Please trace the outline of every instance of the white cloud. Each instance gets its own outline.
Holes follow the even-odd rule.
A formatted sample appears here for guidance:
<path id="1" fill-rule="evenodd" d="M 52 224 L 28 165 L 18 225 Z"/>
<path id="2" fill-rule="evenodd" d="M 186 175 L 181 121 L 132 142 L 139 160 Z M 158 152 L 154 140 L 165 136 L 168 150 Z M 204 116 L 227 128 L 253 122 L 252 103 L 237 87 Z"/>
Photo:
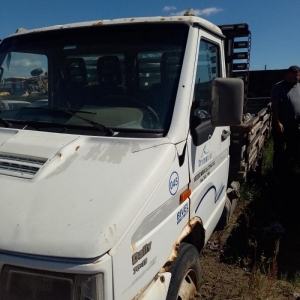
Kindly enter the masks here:
<path id="1" fill-rule="evenodd" d="M 207 16 L 211 16 L 209 15 L 217 13 L 223 10 L 220 8 L 212 7 L 210 8 L 206 8 L 202 10 L 195 10 L 195 14 L 198 16 L 202 16 L 200 15 Z"/>
<path id="2" fill-rule="evenodd" d="M 211 16 L 209 15 L 214 14 L 222 11 L 224 9 L 215 7 L 209 7 L 211 8 L 199 9 L 193 9 L 194 14 L 197 16 Z M 184 9 L 183 11 L 182 11 L 171 13 L 171 15 L 181 16 L 184 15 L 185 11 Z"/>
<path id="3" fill-rule="evenodd" d="M 163 11 L 168 11 L 174 10 L 178 9 L 174 6 L 165 6 L 163 9 Z"/>
<path id="4" fill-rule="evenodd" d="M 185 12 L 185 10 L 181 11 L 180 11 L 173 13 L 172 13 L 169 15 L 176 16 L 183 16 Z"/>
<path id="5" fill-rule="evenodd" d="M 16 60 L 11 62 L 11 66 L 14 67 L 31 67 L 35 66 L 37 67 L 42 65 L 42 62 L 37 60 L 36 61 L 32 61 L 28 59 L 24 58 L 25 59 Z"/>

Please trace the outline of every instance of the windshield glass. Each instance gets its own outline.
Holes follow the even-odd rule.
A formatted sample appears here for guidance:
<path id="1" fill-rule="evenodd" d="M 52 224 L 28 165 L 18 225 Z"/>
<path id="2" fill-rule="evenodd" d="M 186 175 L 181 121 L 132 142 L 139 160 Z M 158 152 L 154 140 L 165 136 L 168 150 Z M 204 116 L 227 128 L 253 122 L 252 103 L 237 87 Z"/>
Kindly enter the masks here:
<path id="1" fill-rule="evenodd" d="M 27 122 L 31 121 L 44 123 L 61 124 L 65 126 L 92 127 L 83 118 L 79 118 L 71 114 L 63 113 L 60 109 L 71 110 L 77 114 L 96 123 L 100 123 L 117 131 L 137 132 L 162 132 L 166 135 L 171 121 L 189 26 L 182 24 L 160 24 L 142 24 L 99 26 L 35 33 L 9 38 L 3 41 L 0 50 L 0 118 L 11 121 L 13 127 L 14 122 Z M 42 109 L 46 107 L 56 108 L 52 110 Z"/>

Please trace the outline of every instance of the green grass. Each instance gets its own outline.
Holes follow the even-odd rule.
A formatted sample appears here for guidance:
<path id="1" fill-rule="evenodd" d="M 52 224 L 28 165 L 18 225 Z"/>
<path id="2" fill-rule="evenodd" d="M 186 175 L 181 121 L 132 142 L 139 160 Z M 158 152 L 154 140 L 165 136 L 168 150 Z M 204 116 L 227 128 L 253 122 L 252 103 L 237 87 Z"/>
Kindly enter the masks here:
<path id="1" fill-rule="evenodd" d="M 214 233 L 212 239 L 220 244 L 220 254 L 207 250 L 205 252 L 205 258 L 208 263 L 203 268 L 206 274 L 206 280 L 201 293 L 201 300 L 205 299 L 264 300 L 280 300 L 295 299 L 300 293 L 300 260 L 299 256 L 300 246 L 299 238 L 300 230 L 300 200 L 298 188 L 300 181 L 300 155 L 297 161 L 290 165 L 281 176 L 280 181 L 273 175 L 273 141 L 270 137 L 264 148 L 264 155 L 262 161 L 261 173 L 257 172 L 247 175 L 247 181 L 241 185 L 241 200 L 228 226 L 221 232 Z M 282 226 L 283 232 L 277 232 L 276 225 Z"/>
<path id="2" fill-rule="evenodd" d="M 238 220 L 238 230 L 234 227 L 231 234 L 236 237 L 237 241 L 233 244 L 237 249 L 238 255 L 236 259 L 237 265 L 241 266 L 246 264 L 241 262 L 248 262 L 247 268 L 252 268 L 248 283 L 248 293 L 252 299 L 278 299 L 273 297 L 274 289 L 280 287 L 278 278 L 282 278 L 286 279 L 282 285 L 286 290 L 300 290 L 300 260 L 297 259 L 297 251 L 300 247 L 300 242 L 298 242 L 298 234 L 300 231 L 300 225 L 293 220 L 298 220 L 297 215 L 297 208 L 298 202 L 293 202 L 293 197 L 297 197 L 297 185 L 299 184 L 295 176 L 300 176 L 300 157 L 286 168 L 284 176 L 280 183 L 275 181 L 273 171 L 273 141 L 270 137 L 264 148 L 264 155 L 262 161 L 261 174 L 255 173 L 247 175 L 247 180 L 241 187 L 241 200 L 244 204 L 244 208 Z M 277 233 L 275 227 L 272 227 L 275 222 L 284 228 L 285 232 Z M 244 239 L 244 245 L 241 244 Z M 281 245 L 284 250 L 280 249 Z"/>
<path id="3" fill-rule="evenodd" d="M 264 174 L 268 174 L 272 172 L 273 168 L 273 140 L 274 139 L 270 138 L 265 145 L 264 152 L 264 154 L 262 162 L 262 171 Z"/>

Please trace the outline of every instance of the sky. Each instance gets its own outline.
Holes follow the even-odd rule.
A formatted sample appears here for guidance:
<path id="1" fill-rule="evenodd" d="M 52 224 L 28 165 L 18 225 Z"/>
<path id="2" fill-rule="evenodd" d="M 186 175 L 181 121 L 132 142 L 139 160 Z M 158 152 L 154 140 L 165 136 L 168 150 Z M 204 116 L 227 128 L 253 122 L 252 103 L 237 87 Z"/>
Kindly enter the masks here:
<path id="1" fill-rule="evenodd" d="M 217 25 L 240 23 L 248 23 L 252 33 L 250 70 L 279 69 L 285 69 L 292 65 L 300 65 L 300 39 L 299 28 L 300 0 L 250 0 L 246 1 L 240 0 L 184 0 L 154 0 L 150 1 L 134 0 L 59 0 L 42 1 L 38 0 L 0 0 L 0 40 L 15 32 L 17 28 L 31 29 L 54 25 L 59 25 L 76 22 L 109 19 L 150 16 L 161 16 L 180 15 L 187 8 L 193 8 L 198 16 L 208 20 Z"/>

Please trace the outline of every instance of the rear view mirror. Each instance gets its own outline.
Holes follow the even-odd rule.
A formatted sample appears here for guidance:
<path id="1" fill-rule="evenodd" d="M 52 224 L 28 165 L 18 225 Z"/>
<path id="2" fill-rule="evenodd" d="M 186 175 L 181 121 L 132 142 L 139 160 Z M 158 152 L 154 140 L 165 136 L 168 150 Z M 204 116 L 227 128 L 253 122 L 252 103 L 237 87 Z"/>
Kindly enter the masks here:
<path id="1" fill-rule="evenodd" d="M 244 83 L 241 79 L 233 78 L 215 78 L 212 84 L 212 115 L 211 122 L 213 126 L 236 126 L 242 123 L 242 119 L 243 110 L 244 90 Z"/>

